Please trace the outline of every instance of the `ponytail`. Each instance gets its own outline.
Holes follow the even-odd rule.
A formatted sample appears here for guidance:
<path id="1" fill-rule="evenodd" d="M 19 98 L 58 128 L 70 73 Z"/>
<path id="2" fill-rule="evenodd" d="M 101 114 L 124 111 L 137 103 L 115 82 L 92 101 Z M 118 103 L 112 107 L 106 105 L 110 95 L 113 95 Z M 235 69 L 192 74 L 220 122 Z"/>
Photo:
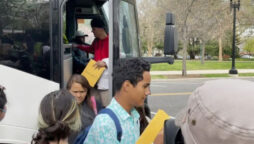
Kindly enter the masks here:
<path id="1" fill-rule="evenodd" d="M 45 128 L 40 128 L 38 133 L 35 135 L 33 137 L 31 144 L 47 144 L 50 142 L 48 141 L 52 141 L 57 140 L 54 138 L 58 138 L 58 140 L 63 139 L 65 139 L 70 133 L 70 129 L 68 125 L 62 122 L 58 121 L 53 125 L 49 127 Z"/>

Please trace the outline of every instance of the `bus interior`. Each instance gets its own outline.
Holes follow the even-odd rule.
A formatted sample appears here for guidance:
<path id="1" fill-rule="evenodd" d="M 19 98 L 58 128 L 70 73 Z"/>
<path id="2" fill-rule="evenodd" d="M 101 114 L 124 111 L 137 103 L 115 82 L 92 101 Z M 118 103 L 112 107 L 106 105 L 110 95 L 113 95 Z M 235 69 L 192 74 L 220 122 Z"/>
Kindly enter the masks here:
<path id="1" fill-rule="evenodd" d="M 75 40 L 75 35 L 77 31 L 81 31 L 88 36 L 85 37 L 85 43 L 91 45 L 93 41 L 95 38 L 92 32 L 92 29 L 90 25 L 91 20 L 95 17 L 101 17 L 106 25 L 105 29 L 107 33 L 108 31 L 108 7 L 106 7 L 105 0 L 95 1 L 91 0 L 87 1 L 77 0 L 69 0 L 63 5 L 62 10 L 62 31 L 63 39 L 62 46 L 64 55 L 63 60 L 63 80 L 64 84 L 63 85 L 65 86 L 68 80 L 75 70 L 74 71 L 72 63 L 73 64 L 72 45 L 74 38 Z M 83 51 L 83 54 L 85 54 L 87 59 L 86 61 L 89 61 L 89 59 L 93 58 L 93 54 L 85 53 L 87 52 Z"/>

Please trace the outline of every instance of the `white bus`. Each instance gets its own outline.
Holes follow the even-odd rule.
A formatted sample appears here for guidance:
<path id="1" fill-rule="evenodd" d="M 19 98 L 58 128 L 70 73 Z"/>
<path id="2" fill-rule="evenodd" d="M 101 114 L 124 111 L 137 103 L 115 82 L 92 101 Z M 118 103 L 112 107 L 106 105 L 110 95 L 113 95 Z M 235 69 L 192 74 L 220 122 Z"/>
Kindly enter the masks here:
<path id="1" fill-rule="evenodd" d="M 109 59 L 110 63 L 109 70 L 111 74 L 115 61 L 121 58 L 136 57 L 141 57 L 136 5 L 136 0 L 18 0 L 0 0 L 0 84 L 6 87 L 6 94 L 8 99 L 6 116 L 0 123 L 0 143 L 30 143 L 33 134 L 35 134 L 37 129 L 37 118 L 40 100 L 48 93 L 64 87 L 67 81 L 72 74 L 72 61 L 71 42 L 77 29 L 83 31 L 89 35 L 87 43 L 93 41 L 90 24 L 91 19 L 96 16 L 101 16 L 107 24 L 107 28 L 109 33 Z M 144 58 L 151 62 L 167 62 L 172 64 L 174 60 L 172 56 L 168 55 L 173 55 L 177 44 L 176 42 L 175 33 L 173 22 L 167 22 L 165 34 L 165 57 L 161 58 Z M 112 78 L 110 76 L 110 94 L 113 95 Z M 168 16 L 169 20 L 173 17 Z"/>

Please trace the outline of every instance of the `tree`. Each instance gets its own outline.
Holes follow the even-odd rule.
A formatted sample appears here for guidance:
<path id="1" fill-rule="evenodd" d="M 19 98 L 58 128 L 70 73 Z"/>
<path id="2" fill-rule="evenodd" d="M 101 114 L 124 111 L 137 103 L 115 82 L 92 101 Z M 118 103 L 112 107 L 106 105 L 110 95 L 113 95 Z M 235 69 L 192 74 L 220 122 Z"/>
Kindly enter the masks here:
<path id="1" fill-rule="evenodd" d="M 232 21 L 233 23 L 232 13 L 230 10 L 230 2 L 223 0 L 158 0 L 151 2 L 151 0 L 142 0 L 142 6 L 139 8 L 145 8 L 146 12 L 142 10 L 141 13 L 142 17 L 147 19 L 151 17 L 150 21 L 146 21 L 147 25 L 153 25 L 153 31 L 149 30 L 149 32 L 154 32 L 153 41 L 153 49 L 155 45 L 161 42 L 163 43 L 163 31 L 165 27 L 165 17 L 166 13 L 170 12 L 174 14 L 176 18 L 175 24 L 178 29 L 178 35 L 179 43 L 181 43 L 183 48 L 183 52 L 182 75 L 185 76 L 186 74 L 186 64 L 187 50 L 194 57 L 201 49 L 202 57 L 202 63 L 204 63 L 204 58 L 206 53 L 206 44 L 208 44 L 212 41 L 217 41 L 219 45 L 210 47 L 208 48 L 214 48 L 215 50 L 208 49 L 208 53 L 212 52 L 218 54 L 219 61 L 223 61 L 222 57 L 224 53 L 226 54 L 231 53 L 232 49 L 232 36 L 229 40 L 228 30 L 232 32 Z M 237 43 L 240 43 L 240 39 L 239 35 L 247 28 L 254 24 L 254 6 L 250 4 L 251 0 L 241 0 L 241 8 L 238 13 L 237 20 L 238 24 L 237 26 L 238 32 Z M 194 38 L 199 38 L 199 44 L 195 44 L 190 46 L 190 39 Z M 143 35 L 141 38 L 148 34 L 141 30 L 141 35 Z M 148 39 L 144 39 L 144 43 L 148 44 Z M 142 23 L 141 28 L 147 29 Z M 241 26 L 248 23 L 248 26 Z"/>
<path id="2" fill-rule="evenodd" d="M 195 59 L 195 56 L 200 53 L 200 40 L 198 38 L 194 37 L 195 38 L 190 38 L 187 51 L 190 57 L 190 59 Z"/>
<path id="3" fill-rule="evenodd" d="M 163 25 L 160 21 L 160 18 L 158 12 L 158 8 L 156 7 L 157 3 L 157 1 L 151 0 L 144 0 L 140 2 L 139 2 L 138 6 L 139 10 L 139 24 L 142 42 L 146 47 L 142 47 L 145 48 L 142 50 L 147 51 L 148 56 L 151 56 L 156 43 L 162 42 L 161 41 L 161 39 L 163 35 Z"/>
<path id="4" fill-rule="evenodd" d="M 207 42 L 205 46 L 207 56 L 208 55 L 218 57 L 218 46 L 219 48 L 217 40 L 210 40 L 208 41 Z"/>
<path id="5" fill-rule="evenodd" d="M 179 39 L 182 41 L 183 45 L 183 52 L 182 71 L 182 76 L 186 76 L 187 74 L 186 66 L 187 52 L 187 48 L 189 40 L 192 36 L 191 34 L 193 26 L 197 21 L 194 19 L 192 19 L 192 15 L 196 13 L 192 12 L 195 10 L 196 4 L 198 0 L 160 0 L 158 3 L 159 8 L 164 12 L 161 13 L 165 13 L 169 11 L 170 11 L 175 14 L 176 18 L 176 24 L 178 27 Z M 169 5 L 170 3 L 170 7 Z"/>
<path id="6" fill-rule="evenodd" d="M 249 54 L 253 54 L 254 52 L 254 38 L 251 38 L 247 40 L 243 49 Z"/>

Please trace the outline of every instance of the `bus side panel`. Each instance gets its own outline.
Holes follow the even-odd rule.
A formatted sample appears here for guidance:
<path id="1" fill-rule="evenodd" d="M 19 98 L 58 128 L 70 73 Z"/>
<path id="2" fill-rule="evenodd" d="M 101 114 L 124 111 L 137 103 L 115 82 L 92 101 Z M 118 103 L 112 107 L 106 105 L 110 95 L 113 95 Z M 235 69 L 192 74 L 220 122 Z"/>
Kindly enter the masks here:
<path id="1" fill-rule="evenodd" d="M 0 65 L 0 84 L 6 88 L 5 92 L 7 97 L 7 111 L 4 119 L 0 123 L 0 143 L 30 143 L 33 134 L 35 134 L 37 129 L 37 117 L 38 115 L 40 102 L 43 97 L 50 92 L 59 89 L 59 84 L 36 76 L 25 72 L 2 65 Z"/>

